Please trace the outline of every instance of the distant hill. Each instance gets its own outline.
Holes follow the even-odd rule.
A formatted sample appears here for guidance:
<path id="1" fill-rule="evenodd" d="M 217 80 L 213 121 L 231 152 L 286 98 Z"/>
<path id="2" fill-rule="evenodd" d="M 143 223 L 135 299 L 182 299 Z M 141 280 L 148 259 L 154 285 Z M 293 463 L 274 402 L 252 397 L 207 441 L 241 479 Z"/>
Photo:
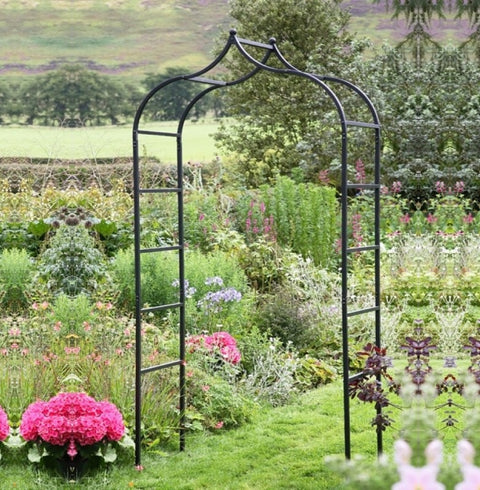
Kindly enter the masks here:
<path id="1" fill-rule="evenodd" d="M 62 63 L 78 62 L 104 73 L 118 74 L 133 80 L 139 80 L 145 73 L 162 71 L 165 67 L 173 65 L 189 67 L 193 70 L 205 66 L 211 59 L 215 39 L 224 32 L 227 37 L 229 28 L 235 25 L 228 17 L 228 0 L 0 0 L 0 76 L 22 77 L 52 69 Z M 404 22 L 391 20 L 391 14 L 385 12 L 384 3 L 374 5 L 367 0 L 345 0 L 344 5 L 352 14 L 351 30 L 359 35 L 369 37 L 377 45 L 387 42 L 395 42 L 405 34 Z M 433 21 L 433 35 L 442 39 L 453 39 L 465 36 L 467 29 L 466 22 L 456 24 Z"/>
<path id="2" fill-rule="evenodd" d="M 374 3 L 370 0 L 344 0 L 342 6 L 351 13 L 350 31 L 356 33 L 360 36 L 369 37 L 375 46 L 380 46 L 385 43 L 393 44 L 403 39 L 408 31 L 405 22 L 401 19 L 392 20 L 392 12 L 386 12 L 385 6 L 387 2 Z M 442 43 L 451 43 L 455 44 L 462 40 L 465 40 L 471 32 L 467 20 L 454 20 L 450 17 L 447 21 L 436 18 L 432 18 L 430 33 L 435 40 Z"/>

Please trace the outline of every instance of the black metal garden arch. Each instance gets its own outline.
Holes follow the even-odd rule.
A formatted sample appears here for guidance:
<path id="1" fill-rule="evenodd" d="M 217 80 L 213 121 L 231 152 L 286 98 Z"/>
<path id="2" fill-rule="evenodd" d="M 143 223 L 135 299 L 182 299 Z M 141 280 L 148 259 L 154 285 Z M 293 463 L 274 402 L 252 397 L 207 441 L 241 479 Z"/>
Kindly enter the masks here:
<path id="1" fill-rule="evenodd" d="M 142 101 L 136 113 L 133 126 L 134 233 L 135 279 L 136 360 L 135 383 L 135 430 L 136 464 L 140 466 L 142 429 L 141 417 L 142 399 L 142 376 L 151 372 L 178 366 L 179 370 L 180 450 L 185 449 L 185 337 L 186 333 L 185 316 L 185 276 L 183 218 L 184 177 L 183 172 L 183 133 L 185 122 L 191 110 L 199 100 L 212 90 L 241 83 L 262 71 L 302 77 L 309 80 L 326 93 L 335 106 L 341 131 L 341 263 L 342 285 L 341 307 L 342 311 L 343 381 L 345 456 L 351 457 L 349 385 L 354 377 L 349 375 L 349 319 L 354 316 L 373 312 L 375 316 L 375 345 L 380 347 L 380 142 L 380 125 L 377 113 L 371 101 L 362 90 L 352 83 L 339 78 L 309 73 L 297 69 L 286 60 L 277 46 L 274 38 L 265 43 L 239 38 L 235 30 L 231 30 L 229 37 L 222 51 L 212 63 L 195 73 L 173 77 L 163 82 L 149 92 Z M 142 319 L 145 314 L 166 309 L 179 309 L 179 341 L 178 357 L 166 363 L 145 367 L 142 358 Z M 145 307 L 142 301 L 141 258 L 144 254 L 160 253 L 166 251 L 176 251 L 178 255 L 179 292 L 177 301 L 171 304 L 151 305 Z M 186 81 L 199 84 L 204 87 L 185 107 L 179 120 L 176 131 L 155 131 L 140 128 L 140 120 L 145 108 L 154 95 L 168 85 L 180 81 Z M 141 196 L 147 194 L 173 194 L 177 196 L 178 228 L 178 242 L 174 245 L 142 248 L 141 236 L 146 224 L 142 223 Z M 177 159 L 176 184 L 158 188 L 142 188 L 141 183 L 142 166 L 139 154 L 140 145 L 139 140 L 143 135 L 164 137 L 176 141 Z M 348 236 L 348 194 L 366 190 L 374 193 L 374 243 L 366 246 L 349 247 Z M 368 251 L 374 252 L 374 304 L 367 308 L 359 310 L 349 310 L 349 256 Z M 373 182 L 350 182 L 347 176 L 349 128 L 362 128 L 374 132 L 373 171 Z M 217 80 L 207 76 L 225 57 L 231 49 L 235 49 L 252 66 L 246 74 L 232 81 Z M 372 119 L 367 122 L 347 119 L 343 105 L 330 85 L 347 87 L 366 108 Z M 248 52 L 246 47 L 254 47 L 264 52 L 262 59 L 257 59 Z M 382 452 L 382 434 L 377 431 L 377 451 Z M 270 59 L 280 63 L 281 67 L 268 65 Z"/>

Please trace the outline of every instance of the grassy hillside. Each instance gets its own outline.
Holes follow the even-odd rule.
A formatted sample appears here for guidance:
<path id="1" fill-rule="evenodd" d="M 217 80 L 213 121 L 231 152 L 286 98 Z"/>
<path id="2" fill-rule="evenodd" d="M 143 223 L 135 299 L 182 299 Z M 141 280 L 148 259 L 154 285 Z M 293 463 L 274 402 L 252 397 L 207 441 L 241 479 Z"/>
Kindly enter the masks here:
<path id="1" fill-rule="evenodd" d="M 158 72 L 170 65 L 185 66 L 193 70 L 204 66 L 210 61 L 215 38 L 224 33 L 226 38 L 229 29 L 233 24 L 228 18 L 228 0 L 0 0 L 0 72 L 2 76 L 21 77 L 55 68 L 61 62 L 79 62 L 105 73 L 119 74 L 133 80 L 142 78 L 146 72 Z M 385 2 L 373 5 L 370 0 L 345 0 L 343 5 L 352 12 L 351 31 L 369 37 L 378 45 L 386 41 L 391 42 L 399 39 L 404 33 L 404 24 L 400 21 L 392 21 L 390 14 L 385 12 Z M 434 35 L 439 38 L 465 37 L 466 23 L 434 22 Z"/>
<path id="2" fill-rule="evenodd" d="M 375 46 L 380 46 L 384 43 L 389 43 L 393 44 L 403 39 L 407 32 L 406 23 L 401 19 L 392 19 L 392 13 L 385 10 L 386 1 L 380 1 L 380 3 L 373 3 L 372 0 L 344 0 L 342 4 L 351 14 L 350 30 L 355 33 L 361 36 L 367 37 L 372 41 Z M 433 38 L 438 41 L 444 43 L 456 43 L 460 40 L 465 40 L 471 32 L 468 25 L 468 21 L 464 20 L 459 21 L 452 18 L 442 20 L 434 17 L 431 22 L 431 28 L 430 32 Z"/>
<path id="3" fill-rule="evenodd" d="M 62 62 L 80 62 L 106 73 L 117 73 L 134 78 L 173 64 L 199 68 L 210 60 L 215 35 L 222 31 L 228 31 L 227 0 L 49 0 L 0 0 L 0 74 L 16 76 L 38 73 L 55 67 Z"/>

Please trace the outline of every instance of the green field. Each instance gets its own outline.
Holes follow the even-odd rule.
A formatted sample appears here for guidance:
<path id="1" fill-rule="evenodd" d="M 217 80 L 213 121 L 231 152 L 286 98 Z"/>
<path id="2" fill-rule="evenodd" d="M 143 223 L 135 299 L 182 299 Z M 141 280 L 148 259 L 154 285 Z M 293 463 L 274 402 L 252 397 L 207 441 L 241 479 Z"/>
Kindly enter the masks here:
<path id="1" fill-rule="evenodd" d="M 56 159 L 88 159 L 122 157 L 132 155 L 132 125 L 123 126 L 107 126 L 80 128 L 69 128 L 32 126 L 20 127 L 6 126 L 0 127 L 0 157 L 16 157 Z M 216 154 L 213 138 L 209 136 L 216 131 L 217 124 L 214 120 L 204 122 L 186 123 L 183 134 L 183 155 L 184 161 L 190 160 L 203 162 L 212 160 Z M 153 136 L 139 136 L 139 153 L 159 158 L 163 163 L 176 162 L 176 139 Z M 171 131 L 175 130 L 173 123 L 163 122 L 144 124 L 141 129 Z"/>

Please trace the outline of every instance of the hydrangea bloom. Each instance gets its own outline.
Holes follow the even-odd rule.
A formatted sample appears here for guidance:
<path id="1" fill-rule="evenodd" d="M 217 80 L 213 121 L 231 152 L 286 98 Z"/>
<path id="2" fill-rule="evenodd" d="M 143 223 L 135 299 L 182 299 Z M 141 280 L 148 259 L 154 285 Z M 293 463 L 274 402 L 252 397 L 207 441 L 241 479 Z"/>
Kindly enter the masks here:
<path id="1" fill-rule="evenodd" d="M 4 441 L 8 436 L 10 431 L 7 414 L 6 414 L 4 410 L 0 407 L 0 441 Z"/>
<path id="2" fill-rule="evenodd" d="M 77 453 L 77 445 L 82 446 L 92 445 L 102 441 L 119 441 L 125 433 L 125 428 L 122 416 L 114 404 L 106 401 L 99 402 L 84 393 L 69 392 L 67 393 L 60 393 L 47 402 L 39 401 L 32 403 L 23 414 L 20 426 L 20 433 L 24 440 L 38 442 L 43 441 L 54 445 L 63 446 L 68 445 L 68 454 L 72 459 Z"/>
<path id="3" fill-rule="evenodd" d="M 208 353 L 213 354 L 217 353 L 227 362 L 234 364 L 238 364 L 241 359 L 241 355 L 235 340 L 228 332 L 220 331 L 221 332 L 216 332 L 209 336 L 201 335 L 192 336 L 187 339 L 187 345 L 190 346 L 190 351 L 193 352 L 203 347 Z"/>

